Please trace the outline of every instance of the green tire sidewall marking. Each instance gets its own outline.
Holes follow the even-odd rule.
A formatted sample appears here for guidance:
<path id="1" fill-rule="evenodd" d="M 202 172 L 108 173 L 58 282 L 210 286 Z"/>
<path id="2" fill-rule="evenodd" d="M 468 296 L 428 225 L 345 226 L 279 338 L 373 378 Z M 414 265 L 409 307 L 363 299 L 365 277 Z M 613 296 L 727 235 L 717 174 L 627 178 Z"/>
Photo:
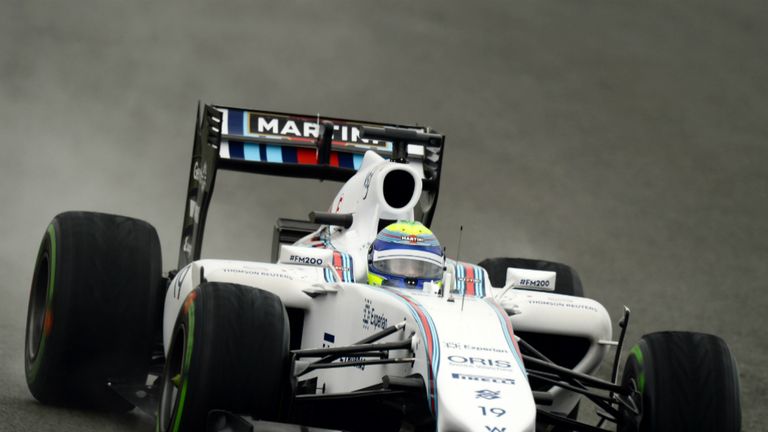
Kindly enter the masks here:
<path id="1" fill-rule="evenodd" d="M 189 379 L 189 370 L 191 361 L 194 338 L 195 314 L 194 316 L 195 308 L 194 300 L 190 304 L 188 311 L 188 327 L 185 350 L 184 363 L 182 369 L 182 375 L 183 381 L 174 421 L 172 432 L 178 432 L 180 425 L 184 407 Z"/>
<path id="2" fill-rule="evenodd" d="M 53 224 L 49 224 L 47 231 L 50 242 L 49 265 L 49 276 L 44 313 L 47 314 L 49 308 L 52 308 L 52 302 L 53 298 L 56 272 L 56 267 L 57 257 L 56 253 L 57 249 L 55 229 Z M 47 337 L 45 333 L 45 317 L 42 330 L 43 334 L 40 341 L 40 345 L 34 361 L 33 361 L 29 375 L 29 381 L 34 382 L 43 359 Z"/>
<path id="3" fill-rule="evenodd" d="M 644 392 L 645 384 L 645 375 L 643 366 L 644 360 L 642 351 L 639 345 L 635 345 L 631 350 L 631 354 L 636 358 L 638 365 L 638 389 L 641 394 L 645 393 Z"/>

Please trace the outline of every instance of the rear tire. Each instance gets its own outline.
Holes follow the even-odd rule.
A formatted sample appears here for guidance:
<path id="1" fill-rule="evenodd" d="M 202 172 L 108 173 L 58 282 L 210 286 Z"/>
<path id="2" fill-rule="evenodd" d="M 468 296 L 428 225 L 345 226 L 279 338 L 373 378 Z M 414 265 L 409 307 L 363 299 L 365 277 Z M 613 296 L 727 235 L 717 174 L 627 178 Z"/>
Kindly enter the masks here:
<path id="1" fill-rule="evenodd" d="M 157 431 L 204 431 L 209 410 L 221 409 L 240 414 L 249 414 L 259 419 L 276 420 L 287 411 L 292 394 L 289 348 L 289 326 L 287 314 L 278 296 L 269 292 L 241 285 L 221 283 L 203 283 L 187 296 L 174 327 L 162 381 L 162 392 L 157 419 Z"/>
<path id="2" fill-rule="evenodd" d="M 499 257 L 495 258 L 488 258 L 477 264 L 482 267 L 487 271 L 492 286 L 497 287 L 503 287 L 506 281 L 506 272 L 508 267 L 556 272 L 557 273 L 554 293 L 580 297 L 584 297 L 584 291 L 578 274 L 568 265 L 556 262 L 542 260 L 522 258 L 510 258 Z"/>
<path id="3" fill-rule="evenodd" d="M 660 332 L 643 336 L 637 345 L 633 347 L 627 359 L 622 378 L 623 385 L 636 385 L 637 391 L 634 399 L 640 408 L 641 416 L 637 417 L 625 411 L 618 425 L 618 431 L 645 432 L 690 431 L 739 432 L 741 427 L 740 388 L 736 362 L 728 346 L 721 338 L 712 335 L 686 332 Z"/>
<path id="4" fill-rule="evenodd" d="M 144 383 L 149 367 L 156 326 L 158 322 L 162 296 L 160 243 L 155 229 L 146 222 L 121 216 L 84 212 L 68 212 L 57 215 L 49 225 L 41 243 L 34 272 L 28 311 L 25 350 L 25 370 L 28 387 L 35 398 L 44 403 L 116 411 L 130 410 L 132 406 L 109 389 L 106 382 L 111 379 Z"/>

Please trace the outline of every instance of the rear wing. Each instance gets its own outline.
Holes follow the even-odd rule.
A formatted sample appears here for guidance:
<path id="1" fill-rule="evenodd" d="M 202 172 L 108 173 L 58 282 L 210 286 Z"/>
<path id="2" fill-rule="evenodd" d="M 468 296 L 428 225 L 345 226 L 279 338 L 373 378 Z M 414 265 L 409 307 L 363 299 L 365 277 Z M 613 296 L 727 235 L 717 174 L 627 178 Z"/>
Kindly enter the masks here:
<path id="1" fill-rule="evenodd" d="M 211 105 L 205 105 L 202 109 L 198 108 L 179 258 L 179 269 L 200 257 L 205 221 L 217 173 L 220 169 L 252 173 L 345 182 L 359 169 L 365 152 L 371 150 L 386 158 L 418 166 L 423 173 L 423 188 L 422 197 L 416 209 L 416 217 L 427 226 L 431 224 L 438 196 L 444 144 L 444 137 L 428 127 L 401 125 L 243 109 Z"/>

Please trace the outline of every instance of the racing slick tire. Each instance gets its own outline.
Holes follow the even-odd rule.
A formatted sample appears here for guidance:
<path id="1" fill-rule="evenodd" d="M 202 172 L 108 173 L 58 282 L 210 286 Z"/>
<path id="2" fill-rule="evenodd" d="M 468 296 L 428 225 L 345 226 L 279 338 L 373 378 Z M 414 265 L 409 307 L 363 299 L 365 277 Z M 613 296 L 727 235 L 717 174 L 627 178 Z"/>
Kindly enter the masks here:
<path id="1" fill-rule="evenodd" d="M 637 391 L 633 398 L 640 411 L 640 415 L 634 415 L 624 408 L 617 430 L 621 432 L 715 431 L 720 432 L 739 432 L 741 427 L 740 386 L 736 361 L 727 344 L 718 336 L 689 332 L 659 332 L 643 336 L 637 345 L 633 347 L 627 359 L 622 377 L 622 385 L 634 385 Z"/>
<path id="2" fill-rule="evenodd" d="M 506 281 L 507 268 L 510 267 L 533 270 L 552 271 L 556 272 L 556 276 L 555 293 L 580 297 L 584 297 L 584 290 L 580 279 L 577 273 L 568 265 L 556 262 L 535 259 L 519 258 L 511 258 L 498 257 L 494 258 L 487 258 L 477 264 L 482 267 L 487 271 L 492 286 L 497 287 L 503 287 Z"/>
<path id="3" fill-rule="evenodd" d="M 35 399 L 47 404 L 112 411 L 125 411 L 134 407 L 108 388 L 108 381 L 115 379 L 144 383 L 149 367 L 162 304 L 161 250 L 156 230 L 144 221 L 116 215 L 87 212 L 66 212 L 56 216 L 48 226 L 40 246 L 33 276 L 28 309 L 25 343 L 25 373 L 28 386 Z"/>
<path id="4" fill-rule="evenodd" d="M 205 431 L 208 413 L 213 409 L 225 410 L 239 414 L 247 414 L 259 419 L 276 420 L 288 410 L 292 395 L 288 316 L 279 297 L 267 291 L 235 284 L 210 282 L 201 284 L 186 297 L 174 327 L 162 379 L 160 403 L 157 418 L 157 431 Z"/>

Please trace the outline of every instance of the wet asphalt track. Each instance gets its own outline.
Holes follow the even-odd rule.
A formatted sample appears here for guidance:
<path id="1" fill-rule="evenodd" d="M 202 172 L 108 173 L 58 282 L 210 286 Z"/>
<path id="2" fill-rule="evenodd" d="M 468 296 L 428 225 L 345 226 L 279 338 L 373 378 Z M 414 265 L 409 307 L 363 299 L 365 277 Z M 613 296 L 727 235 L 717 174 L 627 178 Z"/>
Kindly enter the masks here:
<path id="1" fill-rule="evenodd" d="M 349 1 L 247 2 L 210 5 L 200 2 L 57 2 L 6 0 L 0 10 L 0 430 L 41 431 L 151 430 L 151 422 L 137 413 L 115 416 L 43 407 L 27 392 L 23 370 L 23 337 L 28 288 L 37 247 L 47 222 L 58 212 L 75 208 L 125 214 L 149 220 L 160 232 L 166 271 L 176 262 L 196 100 L 274 110 L 431 125 L 448 135 L 440 202 L 433 229 L 454 254 L 459 225 L 465 226 L 461 259 L 477 261 L 490 256 L 544 257 L 569 263 L 579 270 L 589 295 L 602 302 L 617 319 L 623 303 L 634 310 L 629 340 L 659 329 L 691 329 L 719 334 L 731 344 L 740 365 L 745 431 L 768 430 L 761 418 L 768 403 L 768 317 L 768 52 L 768 7 L 765 2 L 577 0 L 481 1 Z M 268 259 L 273 221 L 279 216 L 302 217 L 311 209 L 325 209 L 333 194 L 334 184 L 220 174 L 210 217 L 204 256 Z"/>

